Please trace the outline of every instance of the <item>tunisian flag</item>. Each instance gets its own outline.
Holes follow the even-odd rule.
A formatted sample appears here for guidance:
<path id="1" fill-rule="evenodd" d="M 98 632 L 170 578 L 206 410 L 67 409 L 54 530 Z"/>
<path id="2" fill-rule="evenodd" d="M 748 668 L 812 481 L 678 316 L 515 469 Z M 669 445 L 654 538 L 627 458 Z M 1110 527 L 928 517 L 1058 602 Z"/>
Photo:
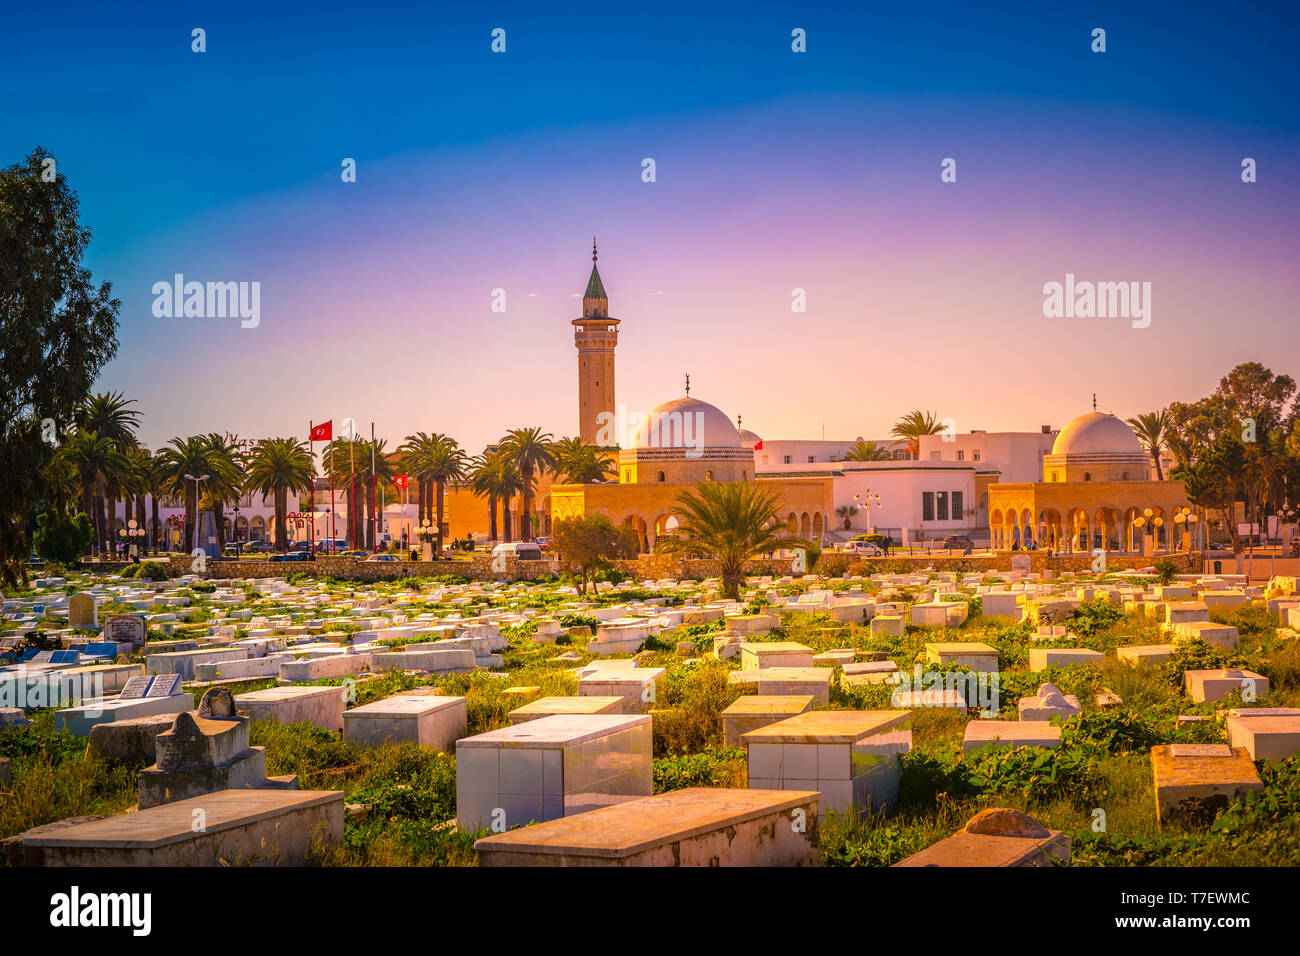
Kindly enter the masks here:
<path id="1" fill-rule="evenodd" d="M 756 442 L 753 450 L 762 450 L 763 444 L 762 439 Z"/>
<path id="2" fill-rule="evenodd" d="M 404 489 L 408 487 L 408 474 L 403 473 L 394 476 L 393 482 L 396 487 L 400 489 Z"/>
<path id="3" fill-rule="evenodd" d="M 332 419 L 312 428 L 310 435 L 310 441 L 327 441 L 332 439 Z"/>

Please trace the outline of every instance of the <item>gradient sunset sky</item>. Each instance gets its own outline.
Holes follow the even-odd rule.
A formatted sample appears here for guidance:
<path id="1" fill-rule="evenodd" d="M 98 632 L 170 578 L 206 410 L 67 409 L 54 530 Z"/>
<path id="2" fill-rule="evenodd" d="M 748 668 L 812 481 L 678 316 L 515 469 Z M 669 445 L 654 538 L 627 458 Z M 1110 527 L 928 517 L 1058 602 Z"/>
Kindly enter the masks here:
<path id="1" fill-rule="evenodd" d="M 308 12 L 279 12 L 264 4 L 10 6 L 0 31 L 0 166 L 45 146 L 80 196 L 92 273 L 122 299 L 119 353 L 97 385 L 139 399 L 145 445 L 206 431 L 306 437 L 308 420 L 351 418 L 395 444 L 413 430 L 449 432 L 474 452 L 512 426 L 540 425 L 557 436 L 577 433 L 576 358 L 572 335 L 595 233 L 612 314 L 623 320 L 617 358 L 617 398 L 635 412 L 679 396 L 688 371 L 693 392 L 766 438 L 884 438 L 897 418 L 916 406 L 953 418 L 958 430 L 1036 430 L 1098 407 L 1124 417 L 1208 394 L 1235 363 L 1255 360 L 1300 377 L 1300 146 L 1295 5 L 1029 4 L 977 4 L 566 4 L 554 11 L 537 4 L 313 4 Z M 1123 319 L 1044 319 L 1042 286 L 1069 273 L 1086 280 L 1152 282 L 1152 325 L 1139 330 Z M 178 272 L 193 280 L 261 282 L 261 326 L 242 330 L 237 319 L 155 319 L 151 287 Z M 358 182 L 340 182 L 342 158 L 358 160 Z M 190 52 L 191 28 L 207 30 L 207 53 Z M 493 27 L 508 31 L 505 55 L 489 51 Z M 792 28 L 806 29 L 808 53 L 790 52 Z M 1258 183 L 1241 182 L 1242 158 L 1258 161 Z M 944 157 L 957 159 L 957 183 L 939 181 Z M 1090 51 L 1092 28 L 1107 30 L 1107 53 Z M 807 313 L 791 312 L 792 288 L 807 290 Z M 642 158 L 655 158 L 657 182 L 641 182 Z M 507 291 L 507 313 L 490 311 L 495 287 Z"/>

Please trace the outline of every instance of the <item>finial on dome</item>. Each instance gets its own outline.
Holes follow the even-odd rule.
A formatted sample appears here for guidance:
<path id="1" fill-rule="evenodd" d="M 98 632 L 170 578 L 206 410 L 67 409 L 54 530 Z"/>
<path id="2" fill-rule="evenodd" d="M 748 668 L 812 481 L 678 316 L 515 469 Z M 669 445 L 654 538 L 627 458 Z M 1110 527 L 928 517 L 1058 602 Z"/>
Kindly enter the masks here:
<path id="1" fill-rule="evenodd" d="M 737 431 L 741 430 L 742 420 L 741 414 L 738 412 L 737 419 Z"/>
<path id="2" fill-rule="evenodd" d="M 685 392 L 687 396 L 689 396 L 690 388 L 690 377 L 688 372 L 685 377 Z"/>
<path id="3" fill-rule="evenodd" d="M 1096 393 L 1093 393 L 1092 404 L 1093 412 L 1097 412 L 1097 404 Z"/>
<path id="4" fill-rule="evenodd" d="M 596 236 L 593 235 L 593 262 L 597 262 L 597 251 Z"/>

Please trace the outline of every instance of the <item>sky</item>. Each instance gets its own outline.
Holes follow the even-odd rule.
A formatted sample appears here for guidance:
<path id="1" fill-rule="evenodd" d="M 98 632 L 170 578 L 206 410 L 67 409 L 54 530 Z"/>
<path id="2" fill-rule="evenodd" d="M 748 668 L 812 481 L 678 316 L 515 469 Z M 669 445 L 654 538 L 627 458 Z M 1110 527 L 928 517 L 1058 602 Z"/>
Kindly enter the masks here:
<path id="1" fill-rule="evenodd" d="M 121 301 L 118 353 L 95 386 L 138 399 L 144 445 L 208 431 L 306 437 L 309 421 L 352 419 L 394 444 L 415 430 L 447 432 L 475 452 L 510 428 L 537 424 L 558 437 L 577 433 L 577 364 L 572 332 L 598 235 L 601 272 L 619 328 L 616 399 L 638 413 L 690 391 L 766 438 L 881 438 L 911 408 L 933 409 L 959 430 L 1036 431 L 1098 407 L 1125 417 L 1208 394 L 1235 364 L 1254 360 L 1299 377 L 1300 136 L 1295 5 L 1107 4 L 674 4 L 316 4 L 303 12 L 250 4 L 70 4 L 9 6 L 0 22 L 0 166 L 44 146 L 80 197 L 82 221 L 93 233 L 85 264 Z M 1151 283 L 1149 326 L 1124 318 L 1044 317 L 1044 285 L 1076 281 Z M 154 283 L 185 280 L 260 283 L 260 320 L 155 316 Z M 1255 159 L 1256 182 L 1242 182 L 1242 159 Z M 206 31 L 206 52 L 191 51 L 193 28 Z M 505 29 L 505 53 L 491 51 L 493 29 Z M 805 30 L 806 53 L 791 50 L 793 29 Z M 343 159 L 356 160 L 356 182 L 342 181 Z M 943 160 L 955 159 L 956 181 L 941 181 Z M 1092 52 L 1097 27 L 1105 30 L 1106 52 Z"/>

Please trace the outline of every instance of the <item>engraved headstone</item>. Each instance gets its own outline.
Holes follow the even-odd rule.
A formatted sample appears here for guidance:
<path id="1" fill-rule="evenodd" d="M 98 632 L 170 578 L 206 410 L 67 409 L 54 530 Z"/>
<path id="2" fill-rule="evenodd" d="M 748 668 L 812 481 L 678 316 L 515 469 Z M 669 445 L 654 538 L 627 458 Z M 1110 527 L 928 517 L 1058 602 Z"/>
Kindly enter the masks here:
<path id="1" fill-rule="evenodd" d="M 151 684 L 152 678 L 148 676 L 138 675 L 130 678 L 123 687 L 119 696 L 124 699 L 137 699 L 145 697 Z"/>
<path id="2" fill-rule="evenodd" d="M 181 680 L 181 675 L 177 674 L 156 675 L 144 696 L 149 697 L 167 697 L 172 696 L 180 692 Z"/>
<path id="3" fill-rule="evenodd" d="M 142 647 L 146 641 L 146 624 L 143 616 L 132 614 L 116 615 L 106 618 L 103 631 L 103 640 L 124 643 L 129 642 Z"/>

